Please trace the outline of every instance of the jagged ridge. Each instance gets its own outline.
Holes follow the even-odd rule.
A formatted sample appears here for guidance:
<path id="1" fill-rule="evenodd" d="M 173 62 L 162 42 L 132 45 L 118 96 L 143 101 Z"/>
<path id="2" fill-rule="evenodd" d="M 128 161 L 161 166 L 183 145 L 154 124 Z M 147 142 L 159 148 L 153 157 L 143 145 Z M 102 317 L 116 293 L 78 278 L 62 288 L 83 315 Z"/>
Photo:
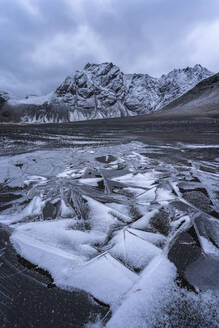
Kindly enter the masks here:
<path id="1" fill-rule="evenodd" d="M 111 63 L 93 64 L 88 63 L 82 71 L 77 71 L 72 75 L 67 77 L 63 83 L 57 88 L 55 92 L 43 97 L 31 97 L 11 103 L 11 105 L 19 107 L 22 113 L 21 120 L 31 122 L 63 122 L 92 119 L 131 116 L 142 114 L 148 114 L 160 110 L 172 101 L 179 97 L 193 87 L 199 82 L 213 74 L 205 68 L 199 65 L 182 69 L 175 69 L 166 75 L 162 75 L 160 79 L 152 77 L 147 74 L 125 74 L 115 65 Z"/>

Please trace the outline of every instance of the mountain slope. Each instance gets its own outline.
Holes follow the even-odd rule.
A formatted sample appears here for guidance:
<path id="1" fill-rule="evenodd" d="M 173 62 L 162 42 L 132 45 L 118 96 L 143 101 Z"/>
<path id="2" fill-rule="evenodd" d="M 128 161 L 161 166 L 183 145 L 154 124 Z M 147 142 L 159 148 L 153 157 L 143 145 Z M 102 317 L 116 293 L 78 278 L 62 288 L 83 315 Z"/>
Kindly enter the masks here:
<path id="1" fill-rule="evenodd" d="M 83 71 L 77 71 L 75 75 L 67 78 L 56 91 L 52 102 L 60 105 L 67 104 L 71 108 L 72 112 L 80 118 L 80 115 L 90 118 L 118 117 L 125 116 L 131 116 L 141 114 L 147 114 L 158 110 L 190 89 L 203 79 L 211 75 L 211 72 L 199 65 L 190 68 L 174 70 L 167 75 L 163 75 L 160 79 L 152 77 L 146 74 L 123 74 L 118 67 L 110 63 L 98 64 L 87 64 Z M 72 115 L 72 120 L 74 120 L 74 115 Z"/>
<path id="2" fill-rule="evenodd" d="M 199 114 L 219 114 L 219 73 L 218 73 L 202 81 L 189 91 L 162 109 L 162 113 L 163 115 L 167 114 L 184 115 L 192 114 L 190 115 Z"/>
<path id="3" fill-rule="evenodd" d="M 151 77 L 147 74 L 124 74 L 117 66 L 110 63 L 105 63 L 101 64 L 87 64 L 82 71 L 77 71 L 72 75 L 67 77 L 63 83 L 52 93 L 46 96 L 41 97 L 33 96 L 18 100 L 13 99 L 8 101 L 9 109 L 4 105 L 10 113 L 19 112 L 19 120 L 29 122 L 65 122 L 94 119 L 131 116 L 153 113 L 161 109 L 172 101 L 179 97 L 204 79 L 212 75 L 211 72 L 199 65 L 182 69 L 175 69 L 169 73 L 158 78 Z M 4 116 L 0 114 L 0 120 Z"/>

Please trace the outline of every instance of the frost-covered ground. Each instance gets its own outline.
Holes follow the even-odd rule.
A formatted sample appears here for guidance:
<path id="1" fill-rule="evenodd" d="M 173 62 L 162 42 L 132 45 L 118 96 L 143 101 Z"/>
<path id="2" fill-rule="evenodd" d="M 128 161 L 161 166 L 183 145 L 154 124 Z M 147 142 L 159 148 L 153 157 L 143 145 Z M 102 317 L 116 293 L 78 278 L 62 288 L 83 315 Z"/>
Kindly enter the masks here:
<path id="1" fill-rule="evenodd" d="M 69 291 L 81 290 L 88 293 L 100 304 L 110 306 L 109 310 L 112 314 L 102 315 L 96 323 L 87 323 L 87 326 L 126 327 L 203 327 L 215 328 L 219 326 L 219 224 L 218 220 L 219 214 L 219 172 L 218 168 L 219 156 L 219 142 L 193 142 L 189 143 L 157 140 L 146 142 L 147 138 L 123 138 L 106 136 L 89 138 L 81 135 L 71 136 L 49 135 L 38 143 L 28 137 L 16 151 L 13 140 L 9 138 L 1 145 L 1 152 L 6 155 L 0 157 L 0 223 L 10 228 L 10 242 L 21 258 L 49 273 L 52 277 L 56 286 Z M 48 141 L 60 140 L 59 146 L 48 148 Z M 80 322 L 73 327 L 83 327 Z M 4 253 L 4 247 L 0 251 Z"/>

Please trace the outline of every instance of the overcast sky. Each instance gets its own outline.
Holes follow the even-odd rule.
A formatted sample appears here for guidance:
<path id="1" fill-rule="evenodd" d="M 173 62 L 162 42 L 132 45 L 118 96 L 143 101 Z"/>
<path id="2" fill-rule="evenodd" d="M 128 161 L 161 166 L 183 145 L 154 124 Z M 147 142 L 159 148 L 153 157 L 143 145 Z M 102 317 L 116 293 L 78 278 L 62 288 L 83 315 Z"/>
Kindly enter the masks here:
<path id="1" fill-rule="evenodd" d="M 9 90 L 21 95 L 46 93 L 57 87 L 66 76 L 81 68 L 88 62 L 99 63 L 109 61 L 119 66 L 124 73 L 142 72 L 154 76 L 159 76 L 175 68 L 190 66 L 200 63 L 214 72 L 219 72 L 219 0 L 61 0 L 0 0 L 0 89 Z"/>

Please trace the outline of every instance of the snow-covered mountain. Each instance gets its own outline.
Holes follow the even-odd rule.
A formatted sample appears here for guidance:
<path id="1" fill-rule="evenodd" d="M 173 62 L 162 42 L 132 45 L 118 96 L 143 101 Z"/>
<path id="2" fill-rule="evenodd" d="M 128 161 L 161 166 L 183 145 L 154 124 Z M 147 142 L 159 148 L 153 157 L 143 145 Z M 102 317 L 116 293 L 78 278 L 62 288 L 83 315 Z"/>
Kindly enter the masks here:
<path id="1" fill-rule="evenodd" d="M 131 116 L 142 114 L 148 114 L 160 110 L 165 106 L 182 95 L 204 79 L 214 74 L 200 65 L 189 67 L 182 69 L 175 69 L 169 73 L 158 78 L 151 77 L 147 74 L 125 74 L 115 65 L 111 63 L 93 64 L 88 63 L 83 70 L 77 71 L 72 75 L 67 77 L 63 83 L 53 92 L 46 96 L 41 97 L 33 96 L 18 100 L 13 99 L 8 102 L 11 107 L 19 108 L 21 115 L 21 120 L 29 122 L 63 122 L 104 118 Z"/>

